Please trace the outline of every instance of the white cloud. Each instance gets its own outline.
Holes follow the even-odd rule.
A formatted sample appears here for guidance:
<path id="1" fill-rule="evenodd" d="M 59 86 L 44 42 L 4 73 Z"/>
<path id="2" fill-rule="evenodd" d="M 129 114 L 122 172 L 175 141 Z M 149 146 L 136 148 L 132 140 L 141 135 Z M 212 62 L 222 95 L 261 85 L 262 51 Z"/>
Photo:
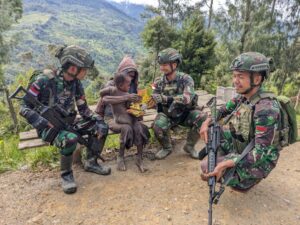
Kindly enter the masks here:
<path id="1" fill-rule="evenodd" d="M 122 2 L 126 1 L 139 4 L 144 4 L 156 6 L 158 5 L 158 0 L 112 0 L 110 1 Z M 212 8 L 216 9 L 219 8 L 220 5 L 224 5 L 226 1 L 227 0 L 214 0 L 214 7 Z M 193 3 L 201 1 L 199 0 L 192 0 L 190 1 L 193 5 Z"/>

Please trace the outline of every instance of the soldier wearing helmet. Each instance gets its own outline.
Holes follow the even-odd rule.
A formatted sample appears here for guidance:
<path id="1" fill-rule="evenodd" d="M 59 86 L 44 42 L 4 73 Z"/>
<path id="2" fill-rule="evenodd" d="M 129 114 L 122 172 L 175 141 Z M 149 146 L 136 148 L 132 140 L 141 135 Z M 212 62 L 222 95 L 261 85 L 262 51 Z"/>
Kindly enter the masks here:
<path id="1" fill-rule="evenodd" d="M 272 61 L 261 54 L 256 52 L 248 52 L 240 55 L 234 59 L 230 67 L 233 74 L 233 81 L 236 91 L 239 95 L 228 102 L 217 111 L 217 121 L 224 118 L 223 135 L 221 143 L 221 148 L 218 155 L 218 163 L 213 172 L 207 174 L 207 160 L 201 161 L 202 177 L 205 181 L 209 177 L 216 176 L 219 181 L 220 177 L 222 182 L 236 190 L 243 191 L 247 191 L 263 179 L 266 178 L 271 171 L 275 167 L 279 157 L 279 136 L 278 131 L 280 116 L 280 104 L 272 93 L 266 91 L 261 87 L 263 82 L 268 76 L 270 72 L 270 65 Z M 201 127 L 200 133 L 201 137 L 207 142 L 207 134 L 208 128 L 211 118 L 208 117 Z M 223 177 L 224 173 L 229 171 L 229 168 L 231 172 L 230 176 Z"/>
<path id="2" fill-rule="evenodd" d="M 191 76 L 187 74 L 178 71 L 178 67 L 182 61 L 182 57 L 176 49 L 169 48 L 160 52 L 158 56 L 158 62 L 160 65 L 160 70 L 164 75 L 156 80 L 153 85 L 153 92 L 152 97 L 156 102 L 158 114 L 154 121 L 153 129 L 156 137 L 162 147 L 162 149 L 156 153 L 156 159 L 163 159 L 169 155 L 172 151 L 172 147 L 169 133 L 169 129 L 178 125 L 184 126 L 190 128 L 187 135 L 186 143 L 183 150 L 188 153 L 193 158 L 198 158 L 198 152 L 193 148 L 199 139 L 199 135 L 198 133 L 202 123 L 205 119 L 205 114 L 201 112 L 197 106 L 197 96 L 194 91 L 194 82 Z"/>
<path id="3" fill-rule="evenodd" d="M 90 110 L 87 104 L 83 87 L 81 81 L 86 77 L 88 69 L 93 68 L 94 61 L 88 52 L 79 46 L 71 45 L 72 46 L 62 47 L 57 51 L 56 55 L 62 67 L 55 71 L 49 70 L 45 70 L 38 74 L 28 87 L 28 91 L 39 100 L 43 104 L 49 106 L 56 104 L 60 106 L 64 111 L 65 122 L 71 125 L 82 135 L 88 135 L 89 143 L 99 145 L 99 152 L 93 152 L 87 148 L 87 158 L 84 164 L 84 170 L 103 175 L 110 174 L 111 169 L 97 163 L 97 159 L 102 150 L 108 131 L 108 127 L 100 116 Z M 78 138 L 76 134 L 64 130 L 58 131 L 45 119 L 32 109 L 35 107 L 24 101 L 20 114 L 25 117 L 32 126 L 37 129 L 38 135 L 45 141 L 59 148 L 61 155 L 61 174 L 63 191 L 68 194 L 76 192 L 77 188 L 73 175 L 72 168 L 72 155 L 76 148 L 78 142 Z M 81 117 L 80 119 L 75 119 L 77 114 L 76 107 Z"/>

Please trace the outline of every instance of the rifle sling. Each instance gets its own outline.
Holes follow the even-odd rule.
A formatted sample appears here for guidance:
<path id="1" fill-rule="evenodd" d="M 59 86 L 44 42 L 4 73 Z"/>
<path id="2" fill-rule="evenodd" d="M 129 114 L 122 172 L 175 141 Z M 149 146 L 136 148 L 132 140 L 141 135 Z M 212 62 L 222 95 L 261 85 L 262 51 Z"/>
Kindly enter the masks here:
<path id="1" fill-rule="evenodd" d="M 253 148 L 255 144 L 255 140 L 254 137 L 251 141 L 246 147 L 241 154 L 238 159 L 235 163 L 236 164 L 242 160 Z M 222 184 L 225 185 L 227 185 L 231 180 L 235 171 L 236 171 L 236 166 L 232 168 L 231 168 L 224 173 L 223 178 Z"/>

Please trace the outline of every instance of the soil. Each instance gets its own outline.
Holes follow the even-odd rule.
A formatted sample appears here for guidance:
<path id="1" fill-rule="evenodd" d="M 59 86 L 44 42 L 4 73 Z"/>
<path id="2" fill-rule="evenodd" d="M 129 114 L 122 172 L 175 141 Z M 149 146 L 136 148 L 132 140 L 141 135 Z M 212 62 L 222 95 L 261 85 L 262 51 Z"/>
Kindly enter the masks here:
<path id="1" fill-rule="evenodd" d="M 207 224 L 208 194 L 208 187 L 206 182 L 200 180 L 200 161 L 189 158 L 182 150 L 183 141 L 177 143 L 174 151 L 167 159 L 159 161 L 152 161 L 145 159 L 146 164 L 150 171 L 144 174 L 140 173 L 134 163 L 134 157 L 127 157 L 128 168 L 126 172 L 120 172 L 116 170 L 116 160 L 104 163 L 112 167 L 112 174 L 108 176 L 101 176 L 85 172 L 79 165 L 74 168 L 75 176 L 78 187 L 77 193 L 72 195 L 66 195 L 61 190 L 58 170 L 35 172 L 24 170 L 0 174 L 0 224 L 4 225 L 35 224 L 61 224 L 84 225 L 101 224 L 106 225 L 115 224 L 122 225 L 132 224 L 136 225 L 151 224 L 201 225 Z M 247 193 L 238 193 L 227 187 L 218 204 L 213 207 L 213 224 L 218 225 L 232 224 L 247 225 L 293 225 L 300 224 L 300 170 L 299 166 L 300 158 L 300 141 L 283 150 L 277 166 L 268 177 Z M 199 143 L 197 148 L 201 149 L 203 144 Z"/>

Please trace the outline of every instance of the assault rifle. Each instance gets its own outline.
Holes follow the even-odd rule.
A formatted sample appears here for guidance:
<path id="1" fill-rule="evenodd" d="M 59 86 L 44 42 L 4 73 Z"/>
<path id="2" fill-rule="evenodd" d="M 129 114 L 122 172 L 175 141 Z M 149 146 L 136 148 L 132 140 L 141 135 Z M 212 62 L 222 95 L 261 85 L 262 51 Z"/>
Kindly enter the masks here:
<path id="1" fill-rule="evenodd" d="M 13 99 L 23 100 L 33 106 L 34 106 L 33 110 L 37 112 L 41 116 L 54 126 L 52 130 L 52 137 L 49 137 L 49 142 L 52 142 L 54 138 L 55 138 L 59 131 L 64 130 L 71 132 L 77 135 L 79 143 L 83 145 L 89 149 L 103 161 L 105 160 L 98 154 L 98 148 L 99 146 L 95 140 L 96 138 L 91 138 L 94 140 L 89 140 L 89 138 L 82 137 L 82 135 L 78 132 L 79 128 L 75 125 L 71 125 L 65 122 L 65 118 L 69 117 L 69 113 L 60 106 L 56 104 L 50 107 L 44 105 L 35 97 L 23 87 L 19 86 L 13 94 L 8 98 Z M 18 96 L 22 91 L 25 95 L 20 97 Z M 88 121 L 88 123 L 91 122 L 93 123 L 95 121 Z"/>
<path id="2" fill-rule="evenodd" d="M 217 164 L 217 152 L 218 148 L 220 145 L 220 134 L 221 130 L 220 126 L 217 121 L 216 114 L 216 104 L 217 102 L 216 97 L 214 97 L 210 99 L 210 100 L 207 104 L 207 106 L 211 109 L 212 121 L 209 127 L 208 138 L 208 142 L 206 145 L 206 152 L 208 155 L 208 173 L 213 172 Z M 209 177 L 208 179 L 209 193 L 209 199 L 208 220 L 208 225 L 212 225 L 212 203 L 217 204 L 221 195 L 224 191 L 224 187 L 222 184 L 219 191 L 217 193 L 215 190 L 216 182 L 216 177 Z"/>

